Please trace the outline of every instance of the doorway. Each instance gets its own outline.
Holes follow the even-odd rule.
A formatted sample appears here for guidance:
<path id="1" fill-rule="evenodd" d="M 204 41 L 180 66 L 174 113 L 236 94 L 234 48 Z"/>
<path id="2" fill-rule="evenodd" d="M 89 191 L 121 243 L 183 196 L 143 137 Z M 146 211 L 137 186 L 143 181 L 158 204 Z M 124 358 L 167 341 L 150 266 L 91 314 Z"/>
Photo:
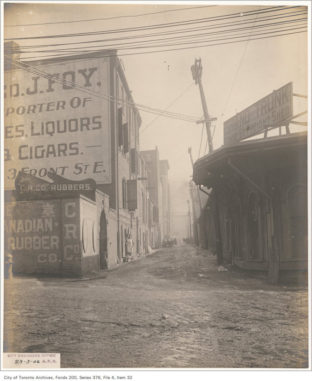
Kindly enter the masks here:
<path id="1" fill-rule="evenodd" d="M 106 218 L 105 213 L 106 212 L 102 211 L 100 219 L 100 237 L 99 235 L 100 242 L 99 246 L 100 250 L 100 269 L 107 269 L 108 254 L 107 247 L 107 222 Z"/>

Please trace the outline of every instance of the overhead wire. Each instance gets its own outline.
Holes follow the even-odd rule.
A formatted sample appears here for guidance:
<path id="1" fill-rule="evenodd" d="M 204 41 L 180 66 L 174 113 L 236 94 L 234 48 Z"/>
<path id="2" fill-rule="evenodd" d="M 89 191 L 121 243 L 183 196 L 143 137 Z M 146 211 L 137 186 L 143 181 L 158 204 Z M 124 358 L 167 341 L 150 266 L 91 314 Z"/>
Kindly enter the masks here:
<path id="1" fill-rule="evenodd" d="M 223 110 L 221 115 L 224 115 L 225 111 L 227 108 L 234 86 L 235 83 L 244 58 L 246 54 L 247 48 L 250 40 L 249 38 L 246 42 L 241 58 L 238 66 L 233 79 L 229 93 Z M 255 21 L 256 23 L 256 20 Z"/>
<path id="2" fill-rule="evenodd" d="M 292 20 L 288 22 L 291 23 L 295 22 L 298 24 L 291 28 L 286 27 L 275 29 L 268 28 L 272 25 L 258 26 L 254 28 L 251 27 L 243 28 L 249 30 L 246 35 L 240 32 L 241 28 L 236 30 L 234 29 L 216 32 L 204 33 L 198 35 L 182 36 L 152 40 L 142 41 L 127 42 L 116 45 L 112 44 L 103 46 L 104 45 L 89 46 L 84 48 L 78 47 L 72 47 L 57 49 L 27 51 L 27 47 L 17 49 L 13 50 L 13 52 L 17 52 L 25 54 L 34 53 L 61 52 L 69 52 L 80 51 L 86 52 L 93 51 L 100 48 L 103 49 L 129 50 L 133 49 L 152 48 L 162 46 L 168 46 L 199 43 L 214 41 L 220 41 L 231 38 L 230 39 L 246 37 L 250 37 L 250 30 L 259 29 L 257 28 L 262 28 L 266 31 L 259 31 L 259 33 L 254 33 L 253 36 L 278 33 L 279 32 L 289 31 L 302 29 L 306 29 L 305 19 L 300 19 L 298 20 Z M 201 39 L 205 36 L 228 34 L 231 33 L 230 37 L 210 39 Z M 166 43 L 167 40 L 178 40 L 184 39 L 184 42 L 174 41 Z M 188 41 L 189 38 L 193 38 L 198 36 L 200 39 Z M 160 45 L 153 45 L 152 42 L 164 42 Z M 274 26 L 278 26 L 280 24 L 275 22 Z M 233 32 L 239 32 L 239 35 L 233 34 Z M 285 25 L 284 21 L 281 25 Z"/>
<path id="3" fill-rule="evenodd" d="M 139 54 L 156 53 L 162 51 L 168 51 L 181 50 L 191 48 L 196 48 L 206 46 L 210 46 L 221 45 L 229 43 L 238 42 L 242 42 L 245 40 L 235 41 L 230 40 L 243 38 L 246 36 L 241 34 L 241 35 L 228 38 L 221 38 L 196 41 L 190 41 L 179 43 L 165 44 L 157 45 L 139 46 L 125 47 L 124 50 L 135 49 L 153 49 L 159 47 L 177 46 L 182 45 L 187 45 L 192 44 L 192 47 L 188 47 L 172 49 L 154 51 L 146 50 L 143 52 L 138 52 L 134 54 Z M 302 29 L 305 27 L 298 27 L 296 28 L 292 28 L 275 30 L 273 31 L 271 30 L 267 32 L 254 33 L 252 37 L 259 36 L 263 36 L 260 38 L 266 38 L 286 35 L 298 33 L 303 33 Z M 194 46 L 194 44 L 202 43 L 204 42 L 210 42 L 208 45 Z M 286 33 L 280 33 L 287 31 L 292 31 L 295 30 L 300 30 L 300 32 Z M 218 41 L 226 41 L 225 43 L 211 44 L 211 42 L 217 42 Z M 56 56 L 65 56 L 59 54 L 52 56 L 47 56 L 48 58 L 52 58 Z M 253 40 L 260 39 L 258 38 L 254 38 L 250 39 L 250 33 L 249 35 L 248 41 Z M 53 53 L 53 51 L 46 51 L 46 50 L 41 53 Z M 161 110 L 161 115 L 165 114 L 165 110 Z M 300 20 L 289 20 L 290 22 L 301 21 Z M 84 51 L 90 54 L 90 50 Z M 128 55 L 130 54 L 122 54 L 122 53 L 118 55 Z M 58 50 L 57 53 L 58 53 L 64 50 Z M 120 51 L 123 47 L 118 47 Z M 172 112 L 169 116 L 173 117 Z M 269 36 L 264 36 L 265 34 L 269 34 Z M 98 50 L 94 50 L 93 52 L 98 52 Z M 160 109 L 156 112 L 160 113 Z M 67 50 L 72 53 L 72 50 Z M 83 52 L 80 49 L 79 53 Z M 268 27 L 265 24 L 264 27 Z M 41 56 L 40 59 L 44 59 Z M 175 114 L 174 117 L 178 117 Z M 31 57 L 26 57 L 29 59 Z M 141 106 L 144 108 L 145 106 Z M 187 37 L 190 38 L 190 36 Z M 155 112 L 155 110 L 152 111 Z M 169 113 L 166 114 L 169 115 Z"/>
<path id="4" fill-rule="evenodd" d="M 92 53 L 98 52 L 99 48 L 123 50 L 129 51 L 126 53 L 119 53 L 120 56 L 132 55 L 131 50 L 145 50 L 134 54 L 143 54 L 182 50 L 189 48 L 187 45 L 192 45 L 190 48 L 197 48 L 209 46 L 216 46 L 215 42 L 225 41 L 225 43 L 221 43 L 220 45 L 232 43 L 234 39 L 241 39 L 237 42 L 243 42 L 246 40 L 240 40 L 246 36 L 245 34 L 240 34 L 225 38 L 219 38 L 202 40 L 203 35 L 216 35 L 224 33 L 233 33 L 233 30 L 237 31 L 250 28 L 250 26 L 244 28 L 230 29 L 209 33 L 203 34 L 196 36 L 177 36 L 170 38 L 173 41 L 180 39 L 184 39 L 183 42 L 162 43 L 168 39 L 161 38 L 161 44 L 155 45 L 150 44 L 153 41 L 159 41 L 157 40 L 142 41 L 136 42 L 131 42 L 129 47 L 125 42 L 121 45 L 97 46 L 90 46 L 84 50 L 79 49 L 79 54 Z M 304 19 L 293 19 L 291 20 L 286 20 L 276 23 L 265 24 L 257 25 L 257 28 L 265 28 L 266 32 L 254 33 L 252 39 L 250 38 L 250 34 L 248 34 L 248 41 L 259 39 L 255 36 L 261 36 L 261 38 L 275 37 L 306 32 L 305 25 L 298 24 L 298 22 L 307 21 Z M 24 56 L 24 59 L 38 59 L 63 57 L 69 54 L 67 53 L 73 54 L 77 49 L 73 47 L 69 47 L 68 49 L 27 51 L 21 53 L 26 55 L 33 54 L 45 54 L 45 56 Z M 296 26 L 293 28 L 281 28 L 274 30 L 268 28 L 268 26 L 273 26 L 296 22 Z M 163 48 L 166 47 L 174 47 L 174 49 L 166 49 L 150 50 L 157 48 Z M 198 37 L 202 39 L 195 40 L 187 40 L 193 37 Z M 249 20 L 248 23 L 253 22 L 253 26 L 256 20 Z M 207 45 L 199 45 L 197 44 L 210 43 Z M 176 48 L 182 45 L 186 46 L 182 48 Z M 286 17 L 290 17 L 290 15 L 286 15 Z M 219 26 L 212 26 L 214 28 Z M 287 33 L 280 33 L 282 32 L 289 32 Z M 23 47 L 26 49 L 29 47 Z"/>
<path id="5" fill-rule="evenodd" d="M 228 94 L 225 105 L 221 114 L 222 120 L 225 112 L 225 111 L 227 108 L 234 86 L 237 77 L 243 61 L 245 57 L 247 50 L 248 45 L 250 41 L 250 36 L 249 36 L 244 47 L 244 49 L 241 57 L 237 68 L 232 81 L 229 93 Z M 256 16 L 254 23 L 255 24 L 257 20 L 257 18 Z M 251 36 L 251 31 L 250 34 Z"/>
<path id="6" fill-rule="evenodd" d="M 73 85 L 76 89 L 101 98 L 112 101 L 116 101 L 123 102 L 121 101 L 123 100 L 112 97 L 100 96 L 99 92 L 98 94 L 80 87 L 71 81 L 61 80 L 57 80 L 57 78 L 53 77 L 53 80 L 62 84 L 69 85 Z M 52 77 L 46 73 L 39 71 L 39 73 L 37 68 L 33 67 L 28 68 L 31 70 L 26 70 L 29 65 L 23 63 L 13 62 L 13 65 L 15 65 L 20 68 L 30 72 L 30 73 L 38 75 L 40 74 L 41 75 L 48 79 Z M 181 92 L 177 98 L 172 102 L 171 101 L 171 105 L 177 100 L 190 88 L 193 83 L 190 83 L 185 90 Z M 130 103 L 131 106 L 136 105 L 134 106 L 141 110 L 141 111 L 148 112 L 150 111 L 140 109 L 143 106 L 141 105 Z M 174 116 L 172 116 L 162 114 L 158 116 L 170 117 L 169 118 Z M 181 119 L 179 118 L 173 117 L 176 119 Z M 129 101 L 125 103 L 129 104 Z M 192 122 L 193 124 L 195 120 L 193 120 Z M 186 121 L 191 121 L 189 120 L 183 120 Z M 156 111 L 155 109 L 152 111 Z M 167 110 L 162 110 L 165 111 Z M 202 135 L 203 137 L 203 132 Z"/>
<path id="7" fill-rule="evenodd" d="M 244 39 L 238 40 L 212 43 L 194 46 L 192 42 L 191 46 L 175 48 L 165 49 L 152 50 L 148 50 L 136 52 L 122 53 L 118 53 L 118 56 L 129 56 L 147 54 L 151 54 L 167 52 L 172 52 L 193 49 L 216 46 L 220 46 L 232 44 L 240 43 L 248 41 L 248 39 L 245 39 L 242 37 L 235 37 Z M 250 41 L 263 40 L 265 39 L 279 37 L 293 35 L 307 32 L 307 28 L 302 30 L 292 32 L 275 34 L 272 35 L 253 38 L 249 38 L 249 42 Z M 58 53 L 49 52 L 53 54 L 46 56 L 33 56 L 27 57 L 27 60 L 35 59 L 38 60 L 69 57 L 67 53 Z M 103 57 L 111 57 L 117 54 L 107 53 L 109 54 L 103 55 Z M 71 57 L 75 58 L 84 51 L 78 51 L 76 55 L 71 55 Z M 99 50 L 95 50 L 93 51 L 89 51 L 86 53 L 99 53 Z M 217 41 L 215 40 L 210 40 L 210 42 Z M 153 47 L 148 48 L 152 49 Z"/>
<path id="8" fill-rule="evenodd" d="M 91 40 L 78 42 L 72 41 L 64 43 L 50 44 L 41 44 L 20 46 L 19 50 L 20 49 L 35 48 L 39 48 L 57 46 L 76 45 L 105 42 L 133 39 L 138 38 L 146 38 L 150 37 L 177 34 L 183 33 L 182 39 L 186 33 L 191 32 L 222 28 L 224 31 L 224 27 L 242 25 L 254 24 L 255 20 L 251 19 L 252 20 L 242 20 L 237 22 L 221 23 L 215 25 L 193 28 L 189 29 L 185 28 L 172 31 L 159 32 L 155 33 L 139 35 L 129 36 L 129 35 L 106 39 Z M 259 18 L 258 16 L 257 22 L 264 21 L 269 21 L 279 19 L 283 19 L 296 16 L 306 15 L 308 13 L 305 11 L 299 11 L 297 12 L 288 12 L 281 15 L 275 15 L 267 16 L 264 18 Z"/>
<path id="9" fill-rule="evenodd" d="M 195 84 L 192 81 L 171 103 L 170 101 L 169 105 L 163 110 L 166 111 L 178 100 Z M 156 121 L 159 117 L 161 115 L 159 115 L 157 116 L 145 126 L 144 127 L 141 131 L 141 133 L 145 131 L 146 131 L 146 129 L 150 127 L 150 125 Z"/>
<path id="10" fill-rule="evenodd" d="M 173 46 L 208 43 L 211 43 L 206 46 L 211 46 L 213 42 L 222 41 L 231 42 L 231 40 L 245 38 L 245 34 L 234 35 L 226 38 L 219 38 L 203 40 L 202 37 L 206 35 L 220 35 L 226 33 L 240 32 L 242 30 L 247 30 L 253 27 L 258 29 L 261 28 L 267 31 L 252 34 L 254 40 L 256 36 L 263 36 L 268 35 L 270 37 L 285 35 L 280 32 L 286 32 L 297 31 L 298 33 L 305 32 L 306 25 L 303 25 L 299 22 L 306 22 L 306 18 L 286 20 L 270 23 L 262 24 L 255 26 L 255 22 L 263 19 L 259 20 L 253 19 L 254 20 L 249 20 L 247 24 L 253 23 L 253 25 L 242 28 L 235 28 L 207 33 L 202 33 L 199 35 L 176 36 L 169 38 L 162 38 L 160 45 L 151 44 L 151 42 L 156 42 L 160 40 L 147 40 L 128 43 L 132 46 L 128 46 L 127 42 L 120 45 L 98 46 L 89 46 L 83 50 L 79 49 L 79 53 L 88 53 L 97 52 L 99 48 L 124 50 L 145 49 L 144 53 L 150 53 L 152 49 Z M 49 54 L 53 57 L 61 57 L 63 52 L 72 53 L 78 49 L 71 46 L 67 49 L 50 50 L 24 51 L 20 51 L 24 54 L 38 53 Z M 277 26 L 296 22 L 293 28 L 285 28 L 273 29 L 267 27 L 271 26 Z M 198 37 L 202 39 L 195 40 L 188 40 L 193 37 Z M 178 39 L 183 39 L 185 42 L 174 42 Z M 283 15 L 282 18 L 287 17 L 293 17 L 293 15 Z M 168 40 L 174 41 L 171 43 L 162 43 Z M 219 25 L 213 25 L 214 29 L 219 28 Z M 250 33 L 248 33 L 248 40 L 250 40 Z M 30 49 L 26 45 L 23 49 Z M 153 54 L 161 51 L 152 51 Z M 126 53 L 122 55 L 129 55 L 132 53 Z M 296 11 L 295 16 L 300 15 Z M 28 60 L 34 57 L 26 57 Z M 259 18 L 259 13 L 255 15 Z M 42 47 L 46 45 L 38 45 Z M 173 49 L 177 51 L 181 49 Z M 231 23 L 226 25 L 231 26 Z M 72 44 L 72 41 L 67 44 Z M 83 44 L 84 42 L 79 42 Z"/>
<path id="11" fill-rule="evenodd" d="M 25 64 L 24 62 L 19 62 L 15 61 L 11 63 L 18 68 L 22 69 L 29 72 L 43 77 L 49 79 L 53 79 L 53 81 L 59 83 L 63 85 L 71 86 L 74 88 L 93 96 L 110 101 L 114 102 L 118 102 L 122 103 L 122 99 L 119 99 L 115 97 L 95 92 L 82 87 L 71 81 L 64 80 L 55 78 L 55 77 L 33 66 Z M 170 118 L 182 120 L 193 123 L 198 119 L 191 116 L 178 113 L 174 113 L 163 110 L 152 108 L 148 106 L 130 102 L 123 102 L 130 106 L 135 107 L 141 111 L 158 115 Z M 9 58 L 9 56 L 6 57 Z"/>
<path id="12" fill-rule="evenodd" d="M 160 14 L 171 12 L 174 12 L 188 10 L 195 10 L 197 9 L 214 7 L 217 5 L 206 5 L 204 6 L 196 6 L 183 8 L 166 10 L 154 12 L 130 15 L 124 15 L 101 18 L 85 19 L 73 20 L 63 21 L 49 22 L 43 23 L 21 24 L 7 25 L 4 27 L 22 27 L 35 26 L 48 25 L 63 24 L 67 24 L 95 21 L 101 21 L 117 19 L 126 18 L 131 18 Z"/>
<path id="13" fill-rule="evenodd" d="M 204 47 L 226 45 L 236 43 L 247 42 L 242 57 L 244 56 L 249 42 L 257 40 L 285 36 L 306 32 L 306 27 L 297 25 L 295 28 L 282 28 L 273 31 L 266 29 L 266 32 L 254 33 L 249 32 L 249 36 L 242 34 L 233 37 L 225 38 L 219 38 L 204 40 L 197 40 L 185 41 L 187 39 L 209 35 L 219 35 L 229 33 L 258 29 L 273 26 L 304 22 L 306 18 L 283 21 L 277 23 L 248 26 L 240 28 L 209 32 L 198 35 L 179 36 L 145 41 L 136 41 L 117 45 L 112 44 L 107 46 L 115 46 L 117 50 L 125 50 L 152 49 L 172 46 L 191 45 L 193 46 L 163 50 L 128 53 L 121 53 L 117 55 L 121 56 L 167 52 Z M 149 112 L 158 115 L 149 123 L 151 124 L 160 116 L 178 119 L 194 123 L 197 118 L 181 114 L 168 112 L 169 105 L 165 110 L 155 109 L 147 106 L 126 102 L 127 104 L 135 107 L 144 112 Z M 123 32 L 116 32 L 116 30 L 108 32 L 103 31 L 86 33 L 48 36 L 22 37 L 18 38 L 5 39 L 6 41 L 17 40 L 23 40 L 45 38 L 70 37 L 77 37 L 108 33 L 124 33 L 128 29 L 121 29 Z M 22 54 L 75 52 L 77 49 L 79 53 L 99 52 L 93 48 L 99 48 L 102 46 L 93 46 L 84 51 L 80 48 L 59 49 L 51 50 L 22 52 Z M 105 98 L 104 95 L 82 88 L 73 82 L 60 80 L 60 83 L 69 83 L 73 84 L 75 88 L 86 93 L 111 101 L 122 101 L 110 96 Z M 90 44 L 90 41 L 71 42 L 59 44 L 45 45 L 40 46 L 60 46 L 78 44 Z M 127 39 L 135 39 L 131 36 L 99 41 L 95 39 L 94 43 L 102 42 L 115 41 Z M 30 67 L 29 71 L 22 66 L 26 63 L 22 62 L 20 68 L 34 74 L 39 75 L 37 67 Z M 153 35 L 170 35 L 184 32 L 181 29 L 179 32 L 171 31 L 150 34 Z M 299 16 L 306 14 L 306 12 L 298 11 L 296 15 L 282 16 L 275 17 L 275 19 L 280 18 Z M 220 24 L 199 29 L 201 30 L 221 28 Z M 246 25 L 257 22 L 254 20 L 240 22 L 239 25 Z M 172 41 L 171 43 L 166 43 L 158 45 L 151 45 L 150 42 L 157 42 Z M 200 153 L 202 144 L 204 125 L 201 132 L 201 138 L 198 156 Z M 147 27 L 140 27 L 132 31 L 148 29 L 153 29 L 151 25 Z M 24 46 L 22 49 L 33 49 L 39 46 Z M 193 20 L 189 20 L 184 24 L 174 24 L 177 25 L 188 25 Z M 173 27 L 168 24 L 158 24 L 165 25 L 164 29 Z M 286 8 L 291 9 L 299 7 L 279 7 L 281 10 Z M 60 54 L 55 57 L 61 57 L 68 56 L 68 54 Z M 208 43 L 208 45 L 194 46 L 194 44 L 201 44 Z M 213 138 L 216 130 L 215 124 L 212 136 Z M 50 78 L 48 73 L 45 73 L 45 78 Z M 172 42 L 181 39 L 185 42 Z M 208 141 L 206 141 L 205 153 L 208 146 Z M 259 15 L 260 13 L 253 13 L 252 16 Z M 150 125 L 146 125 L 143 130 L 147 128 Z M 247 37 L 245 40 L 237 40 Z M 154 25 L 156 30 L 159 27 Z M 242 60 L 241 58 L 239 66 L 240 67 Z M 50 24 L 58 24 L 58 22 L 52 23 Z M 200 20 L 198 23 L 205 22 Z M 144 43 L 149 45 L 150 46 L 143 45 Z M 146 36 L 139 38 L 147 38 Z M 270 17 L 270 20 L 274 19 Z M 30 26 L 31 24 L 25 24 Z M 182 95 L 181 93 L 178 98 Z"/>
<path id="14" fill-rule="evenodd" d="M 139 26 L 135 27 L 114 29 L 98 31 L 88 32 L 72 33 L 52 35 L 36 36 L 28 36 L 9 38 L 5 38 L 4 41 L 19 40 L 29 40 L 59 38 L 78 37 L 96 35 L 119 33 L 126 32 L 128 33 L 132 31 L 145 30 L 157 29 L 166 28 L 172 28 L 177 26 L 193 24 L 198 24 L 206 22 L 220 20 L 245 17 L 249 17 L 255 15 L 259 13 L 262 14 L 270 12 L 275 12 L 283 10 L 294 9 L 298 7 L 296 6 L 294 7 L 274 7 L 262 9 L 248 11 L 243 13 L 243 17 L 241 12 L 224 15 L 215 16 L 197 19 L 190 19 L 181 21 L 171 22 L 172 23 L 153 24 L 145 26 Z"/>
<path id="15" fill-rule="evenodd" d="M 147 49 L 165 47 L 177 46 L 202 43 L 211 42 L 230 40 L 247 37 L 251 35 L 247 34 L 241 34 L 237 36 L 234 35 L 230 37 L 199 40 L 194 40 L 181 42 L 161 43 L 149 45 L 146 44 L 144 45 L 125 46 L 125 44 L 117 45 L 102 46 L 95 49 L 92 47 L 83 49 L 79 48 L 78 51 L 81 53 L 97 52 L 99 48 L 111 50 L 124 50 L 143 49 Z M 298 26 L 293 28 L 286 28 L 269 31 L 265 32 L 263 31 L 259 33 L 255 33 L 251 36 L 260 36 L 269 34 L 273 36 L 277 33 L 302 30 L 306 31 L 306 26 Z M 33 53 L 60 52 L 69 52 L 69 53 L 77 51 L 77 48 L 68 48 L 66 49 L 34 51 Z M 22 51 L 21 53 L 26 53 Z M 157 41 L 163 42 L 159 40 Z"/>

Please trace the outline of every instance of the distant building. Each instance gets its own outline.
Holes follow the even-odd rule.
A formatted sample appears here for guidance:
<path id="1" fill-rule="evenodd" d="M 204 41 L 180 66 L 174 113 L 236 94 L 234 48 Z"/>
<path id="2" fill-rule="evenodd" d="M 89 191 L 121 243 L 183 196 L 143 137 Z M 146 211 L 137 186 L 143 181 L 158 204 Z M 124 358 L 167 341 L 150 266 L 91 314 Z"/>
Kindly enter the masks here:
<path id="1" fill-rule="evenodd" d="M 137 238 L 137 254 L 140 255 L 146 254 L 148 251 L 150 230 L 149 227 L 149 193 L 147 181 L 147 172 L 146 168 L 145 163 L 140 153 L 138 155 L 138 176 L 137 180 L 138 184 L 137 188 L 138 210 L 139 211 L 138 218 L 139 224 L 137 225 L 138 229 Z"/>
<path id="2" fill-rule="evenodd" d="M 141 151 L 141 155 L 144 160 L 146 166 L 147 174 L 147 181 L 149 194 L 153 207 L 153 218 L 152 239 L 151 246 L 154 248 L 158 248 L 161 246 L 162 234 L 161 225 L 162 217 L 161 198 L 160 175 L 159 153 L 157 147 L 153 150 Z"/>
<path id="3" fill-rule="evenodd" d="M 152 248 L 156 248 L 160 247 L 164 238 L 170 236 L 170 192 L 168 176 L 169 164 L 167 160 L 159 160 L 159 154 L 157 146 L 154 150 L 141 151 L 141 155 L 145 163 L 147 171 L 148 187 L 150 202 L 150 206 L 153 211 L 151 220 L 152 224 L 150 242 Z"/>
<path id="4" fill-rule="evenodd" d="M 171 235 L 170 225 L 171 223 L 171 213 L 170 192 L 170 188 L 168 176 L 169 164 L 168 160 L 160 160 L 160 179 L 162 195 L 162 225 L 163 239 L 169 239 Z"/>

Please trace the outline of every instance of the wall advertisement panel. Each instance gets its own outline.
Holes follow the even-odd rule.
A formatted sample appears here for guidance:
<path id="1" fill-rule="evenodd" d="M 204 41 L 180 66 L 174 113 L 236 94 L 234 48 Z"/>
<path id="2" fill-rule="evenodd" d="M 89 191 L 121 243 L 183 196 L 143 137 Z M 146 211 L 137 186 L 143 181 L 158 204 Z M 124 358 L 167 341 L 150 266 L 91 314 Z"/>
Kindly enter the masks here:
<path id="1" fill-rule="evenodd" d="M 42 272 L 58 273 L 60 268 L 61 256 L 60 213 L 60 200 L 49 200 L 41 201 L 26 201 L 6 204 L 6 218 L 4 223 L 5 239 L 5 251 L 14 255 L 14 271 L 27 273 Z"/>
<path id="2" fill-rule="evenodd" d="M 109 58 L 99 58 L 79 59 L 50 63 L 38 66 L 26 65 L 26 69 L 20 69 L 5 72 L 4 97 L 5 101 L 4 110 L 5 124 L 4 131 L 5 189 L 14 189 L 14 181 L 19 171 L 31 174 L 40 178 L 47 179 L 47 172 L 53 170 L 59 175 L 72 180 L 81 180 L 87 178 L 92 178 L 99 184 L 106 184 L 111 182 L 111 159 L 109 109 Z"/>

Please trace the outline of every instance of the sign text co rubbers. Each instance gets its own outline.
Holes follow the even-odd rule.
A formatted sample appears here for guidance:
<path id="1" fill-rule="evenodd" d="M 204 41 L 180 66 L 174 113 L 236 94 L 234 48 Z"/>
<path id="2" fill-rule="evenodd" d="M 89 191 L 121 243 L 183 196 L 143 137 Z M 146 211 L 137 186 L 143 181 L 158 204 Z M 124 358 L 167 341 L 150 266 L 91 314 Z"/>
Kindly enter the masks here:
<path id="1" fill-rule="evenodd" d="M 226 145 L 236 143 L 246 138 L 259 134 L 267 129 L 281 126 L 286 124 L 290 120 L 293 115 L 293 94 L 292 83 L 288 83 L 288 84 L 273 92 L 237 114 L 233 117 L 224 122 L 224 144 Z"/>
<path id="2" fill-rule="evenodd" d="M 4 99 L 5 103 L 4 111 L 5 123 L 4 133 L 5 189 L 13 189 L 15 179 L 19 171 L 25 172 L 41 178 L 46 178 L 49 171 L 53 170 L 59 175 L 72 180 L 79 180 L 92 177 L 99 184 L 111 183 L 111 162 L 109 110 L 109 102 L 104 99 L 79 90 L 79 88 L 104 95 L 109 95 L 109 62 L 107 58 L 93 58 L 85 60 L 75 60 L 38 66 L 39 70 L 45 72 L 46 76 L 35 75 L 23 70 L 5 71 Z"/>

